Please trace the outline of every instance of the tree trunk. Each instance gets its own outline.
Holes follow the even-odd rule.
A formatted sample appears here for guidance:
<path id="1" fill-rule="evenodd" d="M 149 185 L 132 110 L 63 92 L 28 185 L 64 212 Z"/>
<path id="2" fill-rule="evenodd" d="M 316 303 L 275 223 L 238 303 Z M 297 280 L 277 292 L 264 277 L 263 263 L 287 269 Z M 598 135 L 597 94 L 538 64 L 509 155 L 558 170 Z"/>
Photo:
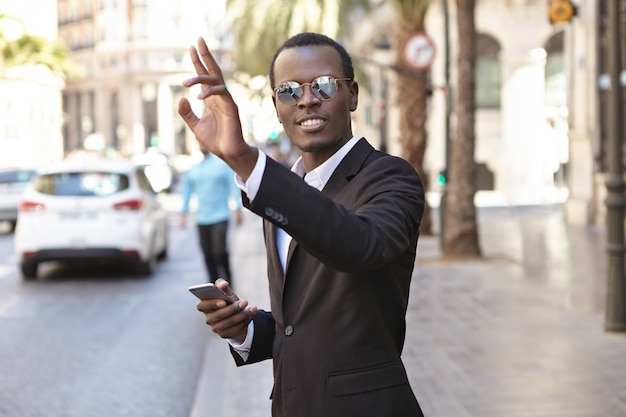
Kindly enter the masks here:
<path id="1" fill-rule="evenodd" d="M 475 7 L 475 0 L 457 0 L 457 18 L 459 43 L 458 64 L 457 100 L 456 111 L 457 120 L 456 133 L 450 140 L 450 165 L 448 169 L 447 200 L 445 204 L 443 239 L 442 249 L 444 257 L 451 258 L 473 258 L 481 256 L 478 239 L 478 233 L 474 197 L 476 190 L 476 164 L 474 160 L 475 142 L 475 99 L 474 95 L 475 73 L 476 40 L 474 11 Z"/>
<path id="2" fill-rule="evenodd" d="M 403 25 L 403 29 L 399 32 L 397 46 L 397 67 L 401 69 L 397 78 L 397 103 L 400 110 L 400 141 L 402 148 L 402 157 L 408 161 L 416 170 L 422 179 L 425 191 L 429 188 L 429 175 L 424 171 L 423 166 L 427 143 L 427 133 L 426 129 L 427 113 L 428 85 L 426 72 L 418 73 L 404 62 L 402 47 L 407 39 L 415 32 L 424 28 L 417 25 Z M 420 229 L 421 235 L 432 235 L 432 223 L 429 204 L 425 201 L 424 213 Z"/>

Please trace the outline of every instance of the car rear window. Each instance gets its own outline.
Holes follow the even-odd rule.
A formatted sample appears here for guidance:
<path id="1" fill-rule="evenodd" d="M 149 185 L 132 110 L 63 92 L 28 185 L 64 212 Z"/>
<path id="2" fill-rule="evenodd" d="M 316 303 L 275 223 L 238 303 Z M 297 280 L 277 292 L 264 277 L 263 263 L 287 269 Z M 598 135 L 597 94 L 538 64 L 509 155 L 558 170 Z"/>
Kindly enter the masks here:
<path id="1" fill-rule="evenodd" d="M 50 195 L 63 196 L 108 196 L 129 188 L 129 179 L 127 175 L 121 173 L 99 172 L 66 172 L 62 173 L 44 174 L 37 177 L 35 181 L 34 188 L 39 192 Z"/>
<path id="2" fill-rule="evenodd" d="M 33 174 L 33 170 L 14 170 L 8 171 L 0 172 L 0 184 L 25 183 L 29 182 Z"/>

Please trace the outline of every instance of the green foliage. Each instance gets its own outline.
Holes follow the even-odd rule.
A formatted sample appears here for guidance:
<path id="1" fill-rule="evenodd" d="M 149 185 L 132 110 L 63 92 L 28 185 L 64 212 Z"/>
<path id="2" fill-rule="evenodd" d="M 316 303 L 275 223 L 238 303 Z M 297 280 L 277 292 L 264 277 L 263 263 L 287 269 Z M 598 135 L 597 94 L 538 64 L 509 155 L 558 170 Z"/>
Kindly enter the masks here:
<path id="1" fill-rule="evenodd" d="M 416 25 L 420 28 L 423 24 L 429 5 L 434 0 L 390 0 L 396 9 L 397 15 L 399 19 L 403 24 Z"/>
<path id="2" fill-rule="evenodd" d="M 2 76 L 11 68 L 30 65 L 42 65 L 48 68 L 54 73 L 59 76 L 74 76 L 78 75 L 77 69 L 70 58 L 68 49 L 58 40 L 52 40 L 39 36 L 31 35 L 24 32 L 18 37 L 14 39 L 7 38 L 1 25 L 0 26 L 0 76 Z M 0 14 L 0 21 L 10 19 L 20 22 L 16 18 Z"/>
<path id="3" fill-rule="evenodd" d="M 367 9 L 370 1 L 364 0 L 228 0 L 228 7 L 231 18 L 230 26 L 234 35 L 235 44 L 233 54 L 236 70 L 252 75 L 267 75 L 272 57 L 276 49 L 289 37 L 300 32 L 310 31 L 323 33 L 331 37 L 336 38 L 342 34 L 342 28 L 348 28 L 349 12 L 359 8 Z"/>

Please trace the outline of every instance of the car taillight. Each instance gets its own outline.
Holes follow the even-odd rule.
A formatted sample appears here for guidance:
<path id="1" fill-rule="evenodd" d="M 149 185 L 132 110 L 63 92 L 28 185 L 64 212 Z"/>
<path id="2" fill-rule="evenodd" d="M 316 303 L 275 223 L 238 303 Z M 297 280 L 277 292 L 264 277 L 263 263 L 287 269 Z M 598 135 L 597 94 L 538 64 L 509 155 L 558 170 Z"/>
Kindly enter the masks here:
<path id="1" fill-rule="evenodd" d="M 129 200 L 121 202 L 114 204 L 114 208 L 118 210 L 139 210 L 143 207 L 144 203 L 143 200 L 139 199 L 132 199 L 134 200 Z"/>
<path id="2" fill-rule="evenodd" d="M 38 202 L 30 201 L 25 200 L 20 203 L 19 210 L 25 212 L 40 212 L 45 210 L 45 208 L 44 204 Z"/>

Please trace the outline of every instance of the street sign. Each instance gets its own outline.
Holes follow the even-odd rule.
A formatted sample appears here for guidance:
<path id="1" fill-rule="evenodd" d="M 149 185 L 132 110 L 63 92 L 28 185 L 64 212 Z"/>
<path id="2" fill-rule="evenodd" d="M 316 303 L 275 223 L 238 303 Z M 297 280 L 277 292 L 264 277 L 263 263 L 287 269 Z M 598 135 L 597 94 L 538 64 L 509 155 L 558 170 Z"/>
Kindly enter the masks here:
<path id="1" fill-rule="evenodd" d="M 570 22 L 574 15 L 575 17 L 576 11 L 575 7 L 570 0 L 551 0 L 548 11 L 549 13 L 549 21 L 553 24 L 555 23 Z"/>
<path id="2" fill-rule="evenodd" d="M 433 62 L 435 54 L 435 45 L 431 38 L 423 32 L 416 32 L 408 38 L 403 47 L 403 56 L 406 63 L 415 69 L 421 71 L 425 71 L 429 69 Z"/>

